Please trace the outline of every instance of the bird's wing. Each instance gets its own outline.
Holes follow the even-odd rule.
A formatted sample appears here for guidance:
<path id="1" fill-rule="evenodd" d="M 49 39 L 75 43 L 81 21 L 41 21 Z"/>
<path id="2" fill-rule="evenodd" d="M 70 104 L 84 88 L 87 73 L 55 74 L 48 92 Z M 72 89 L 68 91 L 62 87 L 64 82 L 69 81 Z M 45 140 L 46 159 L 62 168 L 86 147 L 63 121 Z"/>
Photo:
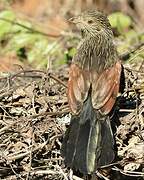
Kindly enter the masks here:
<path id="1" fill-rule="evenodd" d="M 121 72 L 122 66 L 120 61 L 119 60 L 116 64 L 108 69 L 107 69 L 100 75 L 98 80 L 96 76 L 96 80 L 93 80 L 92 85 L 92 103 L 94 108 L 100 110 L 102 114 L 108 114 L 111 110 L 115 102 L 117 95 L 119 91 L 120 82 Z"/>
<path id="2" fill-rule="evenodd" d="M 76 114 L 77 113 L 81 110 L 83 103 L 87 98 L 91 84 L 92 86 L 92 95 L 91 93 L 93 107 L 98 110 L 100 110 L 104 114 L 108 114 L 111 110 L 115 102 L 117 94 L 118 94 L 119 90 L 120 79 L 121 69 L 121 63 L 117 62 L 114 66 L 107 69 L 102 73 L 99 75 L 93 70 L 94 71 L 90 71 L 83 69 L 82 69 L 77 65 L 76 64 L 72 64 L 70 68 L 68 86 L 68 99 L 71 111 Z"/>
<path id="3" fill-rule="evenodd" d="M 81 109 L 82 108 L 82 104 L 87 97 L 89 88 L 90 87 L 90 83 L 89 78 L 90 80 L 90 75 L 88 71 L 84 70 L 81 69 L 78 65 L 74 64 L 72 64 L 70 68 L 69 74 L 68 89 L 68 100 L 71 111 L 75 114 L 77 114 Z"/>

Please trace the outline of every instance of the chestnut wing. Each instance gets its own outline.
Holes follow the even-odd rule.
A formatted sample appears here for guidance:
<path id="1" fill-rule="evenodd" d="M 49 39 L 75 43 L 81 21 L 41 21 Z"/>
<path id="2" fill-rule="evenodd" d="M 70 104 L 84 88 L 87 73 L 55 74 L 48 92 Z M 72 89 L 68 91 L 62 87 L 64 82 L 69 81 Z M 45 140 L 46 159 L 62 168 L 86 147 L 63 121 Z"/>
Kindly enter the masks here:
<path id="1" fill-rule="evenodd" d="M 94 108 L 100 110 L 102 114 L 108 114 L 111 110 L 115 102 L 117 95 L 119 91 L 120 82 L 121 70 L 122 69 L 121 62 L 118 61 L 116 64 L 108 69 L 107 69 L 100 75 L 98 79 L 97 80 L 97 76 L 95 81 L 95 78 L 92 83 L 92 103 Z"/>
<path id="2" fill-rule="evenodd" d="M 83 70 L 75 64 L 72 64 L 70 68 L 69 74 L 68 89 L 68 100 L 71 111 L 76 114 L 81 110 L 82 105 L 84 101 L 87 97 L 90 85 L 90 75 L 88 71 Z"/>
<path id="3" fill-rule="evenodd" d="M 94 70 L 90 71 L 82 69 L 75 64 L 72 64 L 70 68 L 68 86 L 68 100 L 70 107 L 71 111 L 76 114 L 81 110 L 83 103 L 87 98 L 90 87 L 91 84 L 92 86 L 92 92 L 91 96 L 92 98 L 92 102 L 94 109 L 100 110 L 102 114 L 108 114 L 111 110 L 115 102 L 117 95 L 119 91 L 120 78 L 121 70 L 121 63 L 117 62 L 114 66 L 107 69 L 102 73 L 99 76 Z"/>

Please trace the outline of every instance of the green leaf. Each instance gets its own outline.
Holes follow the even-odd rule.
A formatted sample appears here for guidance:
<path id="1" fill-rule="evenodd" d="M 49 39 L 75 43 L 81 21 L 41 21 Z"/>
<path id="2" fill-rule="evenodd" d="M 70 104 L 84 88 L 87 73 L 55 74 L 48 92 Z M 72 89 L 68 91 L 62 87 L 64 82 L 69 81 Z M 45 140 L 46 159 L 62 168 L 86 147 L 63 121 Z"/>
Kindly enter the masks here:
<path id="1" fill-rule="evenodd" d="M 10 20 L 14 20 L 15 16 L 14 12 L 9 10 L 4 10 L 6 11 L 2 11 L 0 14 L 0 18 L 5 18 Z"/>
<path id="2" fill-rule="evenodd" d="M 22 33 L 22 34 L 15 35 L 15 38 L 14 36 L 13 41 L 19 46 L 24 46 L 30 44 L 31 44 L 36 41 L 36 37 L 37 38 L 35 34 Z"/>
<path id="3" fill-rule="evenodd" d="M 4 20 L 2 19 L 7 19 L 13 21 L 15 18 L 15 14 L 11 11 L 9 11 L 5 10 L 7 11 L 2 11 L 0 14 L 0 38 L 1 38 L 7 33 L 11 32 L 11 29 L 13 25 L 11 23 L 7 22 Z"/>
<path id="4" fill-rule="evenodd" d="M 55 67 L 55 68 L 60 66 L 66 64 L 66 59 L 63 58 L 63 59 L 56 60 L 54 65 Z"/>
<path id="5" fill-rule="evenodd" d="M 76 51 L 76 48 L 71 48 L 69 52 L 68 51 L 69 55 L 69 56 L 73 57 L 76 53 L 77 49 Z"/>
<path id="6" fill-rule="evenodd" d="M 112 13 L 111 16 L 110 14 L 108 18 L 112 27 L 115 28 L 117 28 L 119 32 L 122 32 L 132 24 L 132 21 L 130 17 L 120 12 L 114 12 L 116 13 Z"/>
<path id="7" fill-rule="evenodd" d="M 34 42 L 36 43 L 33 43 L 33 45 L 31 49 L 28 53 L 28 60 L 31 64 L 33 61 L 38 61 L 42 62 L 40 61 L 45 58 L 46 55 L 47 57 L 47 54 L 45 54 L 45 50 L 47 46 L 48 43 L 46 39 L 45 41 L 45 39 L 41 37 L 40 39 L 36 39 L 38 40 Z"/>

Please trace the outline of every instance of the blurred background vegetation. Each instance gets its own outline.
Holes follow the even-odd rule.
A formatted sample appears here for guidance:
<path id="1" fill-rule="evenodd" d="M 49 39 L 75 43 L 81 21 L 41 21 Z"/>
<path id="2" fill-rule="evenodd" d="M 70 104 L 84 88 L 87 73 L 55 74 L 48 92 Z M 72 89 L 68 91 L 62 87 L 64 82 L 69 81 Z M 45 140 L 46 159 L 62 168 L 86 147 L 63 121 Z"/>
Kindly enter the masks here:
<path id="1" fill-rule="evenodd" d="M 66 64 L 69 64 L 76 50 L 75 48 L 80 38 L 78 33 L 76 33 L 76 29 L 68 23 L 67 19 L 87 9 L 97 9 L 105 12 L 108 16 L 114 32 L 116 45 L 120 54 L 122 54 L 128 51 L 134 47 L 144 42 L 144 15 L 143 11 L 144 7 L 144 0 L 0 0 L 0 71 L 14 71 L 16 67 L 40 68 L 44 69 L 46 68 L 55 69 Z M 141 62 L 144 58 L 144 48 L 142 47 L 130 55 L 125 63 Z"/>

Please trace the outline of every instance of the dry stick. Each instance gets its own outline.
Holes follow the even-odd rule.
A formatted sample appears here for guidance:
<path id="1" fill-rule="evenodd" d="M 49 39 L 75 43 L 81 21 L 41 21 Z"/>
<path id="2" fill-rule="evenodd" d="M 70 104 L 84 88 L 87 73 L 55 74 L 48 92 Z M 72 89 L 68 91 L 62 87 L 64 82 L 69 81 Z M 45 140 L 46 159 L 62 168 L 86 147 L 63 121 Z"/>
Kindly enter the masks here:
<path id="1" fill-rule="evenodd" d="M 67 88 L 67 85 L 64 83 L 62 83 L 64 82 L 52 74 L 50 74 L 52 73 L 48 74 L 50 78 L 51 78 L 63 85 L 63 86 Z"/>
<path id="2" fill-rule="evenodd" d="M 69 176 L 68 174 L 69 180 L 73 180 L 73 170 L 71 168 L 69 171 Z"/>
<path id="3" fill-rule="evenodd" d="M 20 158 L 24 158 L 26 156 L 30 154 L 30 151 L 27 151 L 27 152 L 16 155 L 10 155 L 6 157 L 5 156 L 5 160 L 10 161 L 14 161 L 20 159 Z M 47 141 L 43 143 L 37 147 L 32 150 L 32 153 L 39 150 L 40 149 L 42 149 L 47 143 Z M 4 160 L 0 160 L 0 163 L 3 163 L 4 161 Z"/>
<path id="4" fill-rule="evenodd" d="M 134 45 L 133 48 L 132 48 L 127 52 L 121 55 L 120 54 L 120 59 L 124 60 L 124 61 L 128 59 L 130 56 L 130 54 L 134 53 L 136 51 L 142 47 L 143 45 L 144 47 L 144 42 L 141 42 L 141 43 Z"/>
<path id="5" fill-rule="evenodd" d="M 100 169 L 106 168 L 116 165 L 120 164 L 122 161 L 117 161 L 119 162 L 116 162 L 106 165 L 100 167 Z"/>
<path id="6" fill-rule="evenodd" d="M 6 126 L 0 129 L 0 135 L 2 135 L 5 131 L 9 129 L 18 122 L 17 121 L 13 122 L 13 123 Z"/>
<path id="7" fill-rule="evenodd" d="M 142 172 L 136 172 L 128 171 L 124 171 L 116 167 L 115 167 L 111 169 L 117 171 L 118 171 L 122 174 L 127 175 L 125 176 L 139 177 L 144 177 L 144 173 Z"/>
<path id="8" fill-rule="evenodd" d="M 41 70 L 22 70 L 10 76 L 10 79 L 12 79 L 23 73 L 25 74 L 26 73 L 40 73 L 45 74 L 47 73 Z M 6 76 L 5 78 L 7 78 Z"/>
<path id="9" fill-rule="evenodd" d="M 69 180 L 68 179 L 65 174 L 61 171 L 47 170 L 39 170 L 31 172 L 31 175 L 39 175 L 48 174 L 46 175 L 52 174 L 57 175 L 57 174 L 61 175 L 62 174 L 65 180 Z"/>
<path id="10" fill-rule="evenodd" d="M 70 110 L 64 110 L 66 111 L 61 111 L 51 112 L 39 113 L 41 114 L 32 115 L 26 118 L 35 118 L 41 116 L 45 116 L 50 115 L 48 116 L 59 115 L 66 114 L 70 112 Z M 14 122 L 13 123 L 6 126 L 0 129 L 0 135 L 10 128 L 18 122 L 16 121 Z"/>
<path id="11" fill-rule="evenodd" d="M 57 168 L 59 171 L 63 176 L 65 180 L 69 180 L 64 172 L 59 165 L 58 167 L 57 165 Z"/>
<path id="12" fill-rule="evenodd" d="M 2 92 L 2 95 L 0 91 L 1 96 L 0 94 L 0 100 L 6 96 L 10 96 L 13 92 L 15 90 L 11 89 L 7 92 Z"/>
<path id="13" fill-rule="evenodd" d="M 27 175 L 26 180 L 30 179 L 29 178 L 30 172 L 32 168 L 32 153 L 33 147 L 34 137 L 34 133 L 33 126 L 30 128 L 32 128 L 31 131 L 31 142 L 30 153 L 29 158 L 30 158 L 29 162 L 29 166 Z"/>
<path id="14" fill-rule="evenodd" d="M 32 28 L 29 27 L 17 22 L 4 18 L 0 18 L 0 20 L 1 20 L 5 21 L 14 25 L 17 25 L 24 28 L 25 29 L 29 30 L 30 32 L 39 34 L 50 37 L 57 38 L 61 36 L 61 33 L 60 35 L 56 35 L 42 32 L 38 30 L 36 30 Z"/>
<path id="15" fill-rule="evenodd" d="M 0 107 L 7 115 L 8 116 L 11 118 L 13 117 L 5 110 L 3 106 L 0 105 Z"/>
<path id="16" fill-rule="evenodd" d="M 38 114 L 29 116 L 29 118 L 35 118 L 41 116 L 48 116 L 46 115 L 53 116 L 60 115 L 69 113 L 71 111 L 69 110 L 64 110 L 66 111 L 62 111 L 48 112 L 40 113 Z"/>
<path id="17" fill-rule="evenodd" d="M 61 160 L 62 162 L 63 158 L 61 157 L 57 158 L 53 158 L 40 160 L 34 160 L 41 163 L 45 162 L 56 161 Z M 34 167 L 36 168 L 32 168 L 35 169 L 40 168 L 38 167 Z M 48 167 L 46 166 L 40 166 L 43 167 Z M 59 136 L 60 137 L 63 135 Z M 0 145 L 1 147 L 1 143 Z"/>
<path id="18" fill-rule="evenodd" d="M 126 112 L 124 113 L 129 112 L 127 113 L 135 112 L 135 110 L 133 109 L 120 109 L 119 112 Z"/>
<path id="19" fill-rule="evenodd" d="M 131 61 L 135 59 L 136 59 L 136 56 L 137 58 L 139 54 L 140 56 L 140 52 L 141 54 L 144 50 L 144 47 L 140 48 L 142 49 L 139 49 L 138 53 L 134 55 L 132 55 L 134 56 L 129 59 Z M 139 69 L 138 71 L 140 72 Z"/>
<path id="20" fill-rule="evenodd" d="M 5 126 L 9 124 L 6 122 L 4 121 L 6 120 L 0 120 L 0 124 L 5 125 Z M 0 115 L 0 119 L 1 117 L 5 118 L 3 117 L 8 117 L 10 116 Z"/>
<path id="21" fill-rule="evenodd" d="M 38 171 L 33 171 L 32 170 L 31 175 L 35 175 L 46 174 L 60 174 L 60 173 L 53 170 L 36 170 Z"/>
<path id="22" fill-rule="evenodd" d="M 98 171 L 96 171 L 96 175 L 101 178 L 105 180 L 111 180 L 109 179 L 103 175 Z"/>
<path id="23" fill-rule="evenodd" d="M 144 74 L 144 71 L 140 71 L 140 70 L 133 69 L 126 67 L 123 68 L 130 72 L 134 72 L 132 71 L 139 73 Z"/>
<path id="24" fill-rule="evenodd" d="M 58 172 L 57 172 L 53 170 L 38 170 L 34 171 L 31 171 L 30 174 L 31 176 L 36 175 L 58 175 L 62 173 Z M 24 176 L 26 175 L 26 172 L 24 172 L 20 173 Z M 82 180 L 83 180 L 83 179 L 82 178 Z"/>
<path id="25" fill-rule="evenodd" d="M 35 170 L 37 171 L 33 171 L 29 174 L 34 175 L 42 175 L 47 174 L 45 175 L 49 174 L 47 175 L 51 174 L 55 174 L 53 175 L 60 174 L 64 175 L 63 172 L 62 174 L 60 170 L 60 172 L 52 170 Z M 85 180 L 74 175 L 73 176 L 73 180 Z"/>
<path id="26" fill-rule="evenodd" d="M 61 80 L 57 77 L 51 73 L 47 74 L 47 73 L 41 70 L 23 70 L 21 71 L 20 71 L 14 74 L 9 77 L 10 76 L 6 77 L 0 78 L 0 80 L 4 79 L 8 79 L 6 78 L 10 77 L 8 78 L 12 79 L 23 73 L 25 74 L 26 73 L 41 73 L 47 75 L 51 78 L 53 79 L 62 85 L 67 88 L 66 84 L 62 82 L 64 81 Z"/>
<path id="27" fill-rule="evenodd" d="M 18 178 L 22 180 L 24 180 L 19 173 L 18 175 L 17 173 L 12 166 L 13 165 L 9 162 L 10 167 L 13 172 L 16 176 Z"/>
<path id="28" fill-rule="evenodd" d="M 85 180 L 81 178 L 76 176 L 77 175 L 73 175 L 73 180 Z"/>

